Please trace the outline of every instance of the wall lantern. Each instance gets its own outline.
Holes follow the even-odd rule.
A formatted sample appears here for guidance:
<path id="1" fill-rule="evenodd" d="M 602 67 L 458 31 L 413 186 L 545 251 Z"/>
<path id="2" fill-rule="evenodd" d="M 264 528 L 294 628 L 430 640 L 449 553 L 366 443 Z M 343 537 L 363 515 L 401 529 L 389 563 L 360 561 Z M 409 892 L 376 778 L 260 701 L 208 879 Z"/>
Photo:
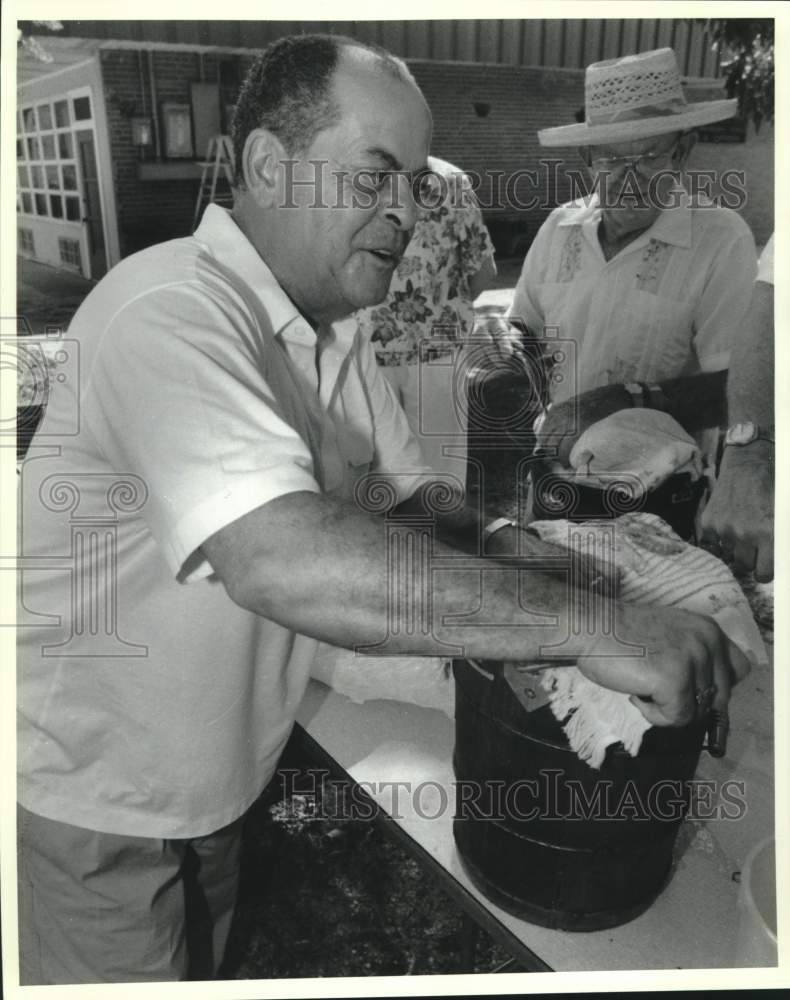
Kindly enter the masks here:
<path id="1" fill-rule="evenodd" d="M 142 147 L 152 145 L 152 134 L 151 119 L 144 117 L 134 117 L 131 119 L 132 133 L 132 141 L 133 145 Z"/>

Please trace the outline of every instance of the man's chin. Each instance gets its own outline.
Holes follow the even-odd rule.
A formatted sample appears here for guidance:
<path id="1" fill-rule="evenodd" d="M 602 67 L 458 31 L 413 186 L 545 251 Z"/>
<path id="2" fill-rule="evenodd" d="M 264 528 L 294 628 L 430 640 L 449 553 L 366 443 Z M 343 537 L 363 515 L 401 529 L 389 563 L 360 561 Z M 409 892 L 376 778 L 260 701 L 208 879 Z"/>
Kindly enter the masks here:
<path id="1" fill-rule="evenodd" d="M 350 301 L 354 302 L 353 310 L 379 305 L 387 298 L 391 282 L 391 275 L 389 279 L 373 282 L 366 282 L 364 286 L 358 286 L 350 292 Z"/>
<path id="2" fill-rule="evenodd" d="M 658 208 L 650 203 L 632 203 L 622 202 L 610 210 L 611 216 L 617 219 L 619 227 L 631 229 L 643 228 L 652 223 L 659 214 Z"/>

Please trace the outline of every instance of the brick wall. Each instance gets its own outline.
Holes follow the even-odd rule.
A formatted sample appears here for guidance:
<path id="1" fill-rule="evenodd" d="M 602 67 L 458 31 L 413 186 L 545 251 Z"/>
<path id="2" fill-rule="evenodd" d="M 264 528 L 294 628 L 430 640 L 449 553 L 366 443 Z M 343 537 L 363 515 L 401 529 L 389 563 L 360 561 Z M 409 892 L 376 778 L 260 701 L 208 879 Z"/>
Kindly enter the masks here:
<path id="1" fill-rule="evenodd" d="M 540 159 L 561 159 L 568 151 L 544 150 L 538 144 L 537 129 L 575 121 L 575 113 L 583 103 L 583 71 L 545 69 L 459 63 L 438 63 L 411 61 L 410 66 L 434 114 L 433 153 L 468 171 L 484 173 L 494 168 L 510 176 L 524 170 L 537 171 L 538 186 L 524 175 L 508 192 L 502 182 L 498 182 L 502 198 L 496 197 L 496 182 L 482 183 L 479 193 L 485 216 L 501 252 L 519 252 L 527 247 L 551 208 L 569 198 L 569 188 L 561 168 L 540 168 Z M 486 117 L 479 116 L 474 104 L 488 106 Z M 570 166 L 577 167 L 576 158 L 571 154 Z M 537 197 L 538 206 L 526 208 Z"/>
<path id="2" fill-rule="evenodd" d="M 478 194 L 500 255 L 522 255 L 551 208 L 569 198 L 569 186 L 561 165 L 541 168 L 540 160 L 566 161 L 574 170 L 581 166 L 572 150 L 544 150 L 537 144 L 537 129 L 572 122 L 583 101 L 583 71 L 412 60 L 410 66 L 434 114 L 434 154 L 484 177 Z M 137 51 L 105 50 L 101 57 L 111 139 L 122 255 L 154 242 L 189 233 L 198 188 L 198 180 L 140 181 L 138 177 L 139 152 L 131 145 L 131 122 L 120 113 L 119 100 L 134 100 L 142 112 L 140 71 Z M 767 126 L 745 144 L 701 144 L 693 155 L 692 166 L 718 169 L 729 166 L 745 169 L 749 197 L 742 214 L 754 229 L 758 243 L 764 243 L 773 227 L 773 132 Z M 159 51 L 142 55 L 147 114 L 152 113 L 147 59 L 153 59 L 158 104 L 164 101 L 189 102 L 192 81 L 217 82 L 220 56 L 204 53 L 201 77 L 200 55 L 191 52 Z M 507 190 L 501 180 L 498 193 L 490 175 L 493 169 L 510 178 L 525 170 L 538 171 L 534 178 L 523 175 Z M 239 80 L 253 56 L 239 58 Z"/>
<path id="3" fill-rule="evenodd" d="M 189 234 L 200 181 L 193 179 L 142 181 L 138 176 L 140 153 L 132 144 L 131 121 L 121 110 L 122 102 L 135 101 L 135 114 L 143 114 L 143 90 L 145 95 L 145 114 L 151 116 L 150 78 L 147 60 L 153 60 L 157 108 L 169 101 L 190 104 L 190 84 L 201 80 L 200 55 L 191 52 L 159 51 L 142 54 L 142 82 L 137 50 L 104 50 L 101 61 L 107 111 L 122 257 L 151 244 Z M 206 82 L 217 82 L 219 60 L 215 54 L 204 54 L 202 79 Z M 153 158 L 153 151 L 148 151 L 148 159 Z"/>
<path id="4" fill-rule="evenodd" d="M 758 246 L 764 246 L 774 229 L 774 127 L 764 124 L 758 132 L 749 126 L 746 143 L 699 143 L 692 153 L 689 162 L 689 167 L 701 170 L 713 170 L 719 178 L 728 170 L 734 170 L 743 174 L 746 193 L 744 207 L 737 209 L 751 228 Z M 714 182 L 712 192 L 715 197 L 722 191 L 721 183 Z M 728 200 L 731 196 L 733 182 L 729 182 Z"/>
<path id="5" fill-rule="evenodd" d="M 138 51 L 103 51 L 101 59 L 114 175 L 121 253 L 125 256 L 147 245 L 188 233 L 196 194 L 196 182 L 175 181 L 157 182 L 143 182 L 138 179 L 139 151 L 132 145 L 131 120 L 121 110 L 121 102 L 135 101 L 135 114 L 143 114 L 142 89 L 145 95 L 145 113 L 151 116 L 151 97 L 146 59 L 152 57 L 155 63 L 157 100 L 189 101 L 189 81 L 198 78 L 198 58 L 196 54 L 162 53 L 142 54 L 142 82 Z M 181 74 L 180 83 L 176 78 L 176 72 Z"/>
<path id="6" fill-rule="evenodd" d="M 544 149 L 538 145 L 536 130 L 575 121 L 575 113 L 583 104 L 583 71 L 415 61 L 408 63 L 424 92 L 434 116 L 433 153 L 466 170 L 482 172 L 494 168 L 510 173 L 523 169 L 536 170 L 543 183 L 537 208 L 518 208 L 538 192 L 527 178 L 515 186 L 516 204 L 508 208 L 485 209 L 491 202 L 491 184 L 481 186 L 480 194 L 486 219 L 500 254 L 517 255 L 526 249 L 551 208 L 569 198 L 569 185 L 562 166 L 539 168 L 540 159 L 565 159 L 572 170 L 581 166 L 572 149 Z M 765 124 L 758 133 L 750 126 L 746 143 L 699 143 L 689 160 L 689 168 L 715 171 L 719 177 L 727 168 L 744 172 L 747 198 L 740 212 L 751 227 L 758 245 L 764 245 L 774 228 L 774 129 Z M 689 92 L 689 101 L 720 97 L 720 93 Z M 478 117 L 474 104 L 489 105 L 487 117 Z M 722 191 L 716 182 L 710 190 L 715 197 Z"/>

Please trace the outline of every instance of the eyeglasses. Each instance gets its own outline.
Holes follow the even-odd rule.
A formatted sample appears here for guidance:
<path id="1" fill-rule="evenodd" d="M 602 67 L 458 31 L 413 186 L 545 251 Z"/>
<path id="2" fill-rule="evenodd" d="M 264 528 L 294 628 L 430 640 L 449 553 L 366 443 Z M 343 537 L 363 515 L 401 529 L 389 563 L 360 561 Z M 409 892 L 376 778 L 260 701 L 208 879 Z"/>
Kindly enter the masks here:
<path id="1" fill-rule="evenodd" d="M 649 173 L 654 173 L 666 166 L 671 161 L 678 144 L 674 143 L 668 150 L 650 150 L 642 154 L 630 156 L 595 156 L 590 153 L 590 164 L 598 170 L 613 172 L 625 167 L 634 170 L 641 168 L 642 172 Z"/>

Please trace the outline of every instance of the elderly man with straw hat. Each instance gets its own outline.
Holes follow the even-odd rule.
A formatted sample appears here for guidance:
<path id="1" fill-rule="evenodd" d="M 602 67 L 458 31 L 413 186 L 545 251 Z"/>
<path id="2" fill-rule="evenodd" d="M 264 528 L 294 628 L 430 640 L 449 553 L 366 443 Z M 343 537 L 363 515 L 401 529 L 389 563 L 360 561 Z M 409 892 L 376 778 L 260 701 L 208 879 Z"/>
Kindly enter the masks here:
<path id="1" fill-rule="evenodd" d="M 577 147 L 589 174 L 594 193 L 556 208 L 542 226 L 526 258 L 508 317 L 539 338 L 545 329 L 576 343 L 575 377 L 550 382 L 551 405 L 541 432 L 543 445 L 559 445 L 562 458 L 587 424 L 632 405 L 671 411 L 688 431 L 717 426 L 723 415 L 724 377 L 731 349 L 749 301 L 756 271 L 755 243 L 748 226 L 736 212 L 687 193 L 679 181 L 696 140 L 695 127 L 735 116 L 735 99 L 687 103 L 673 50 L 662 49 L 589 65 L 585 76 L 585 121 L 538 131 L 543 147 Z"/>

